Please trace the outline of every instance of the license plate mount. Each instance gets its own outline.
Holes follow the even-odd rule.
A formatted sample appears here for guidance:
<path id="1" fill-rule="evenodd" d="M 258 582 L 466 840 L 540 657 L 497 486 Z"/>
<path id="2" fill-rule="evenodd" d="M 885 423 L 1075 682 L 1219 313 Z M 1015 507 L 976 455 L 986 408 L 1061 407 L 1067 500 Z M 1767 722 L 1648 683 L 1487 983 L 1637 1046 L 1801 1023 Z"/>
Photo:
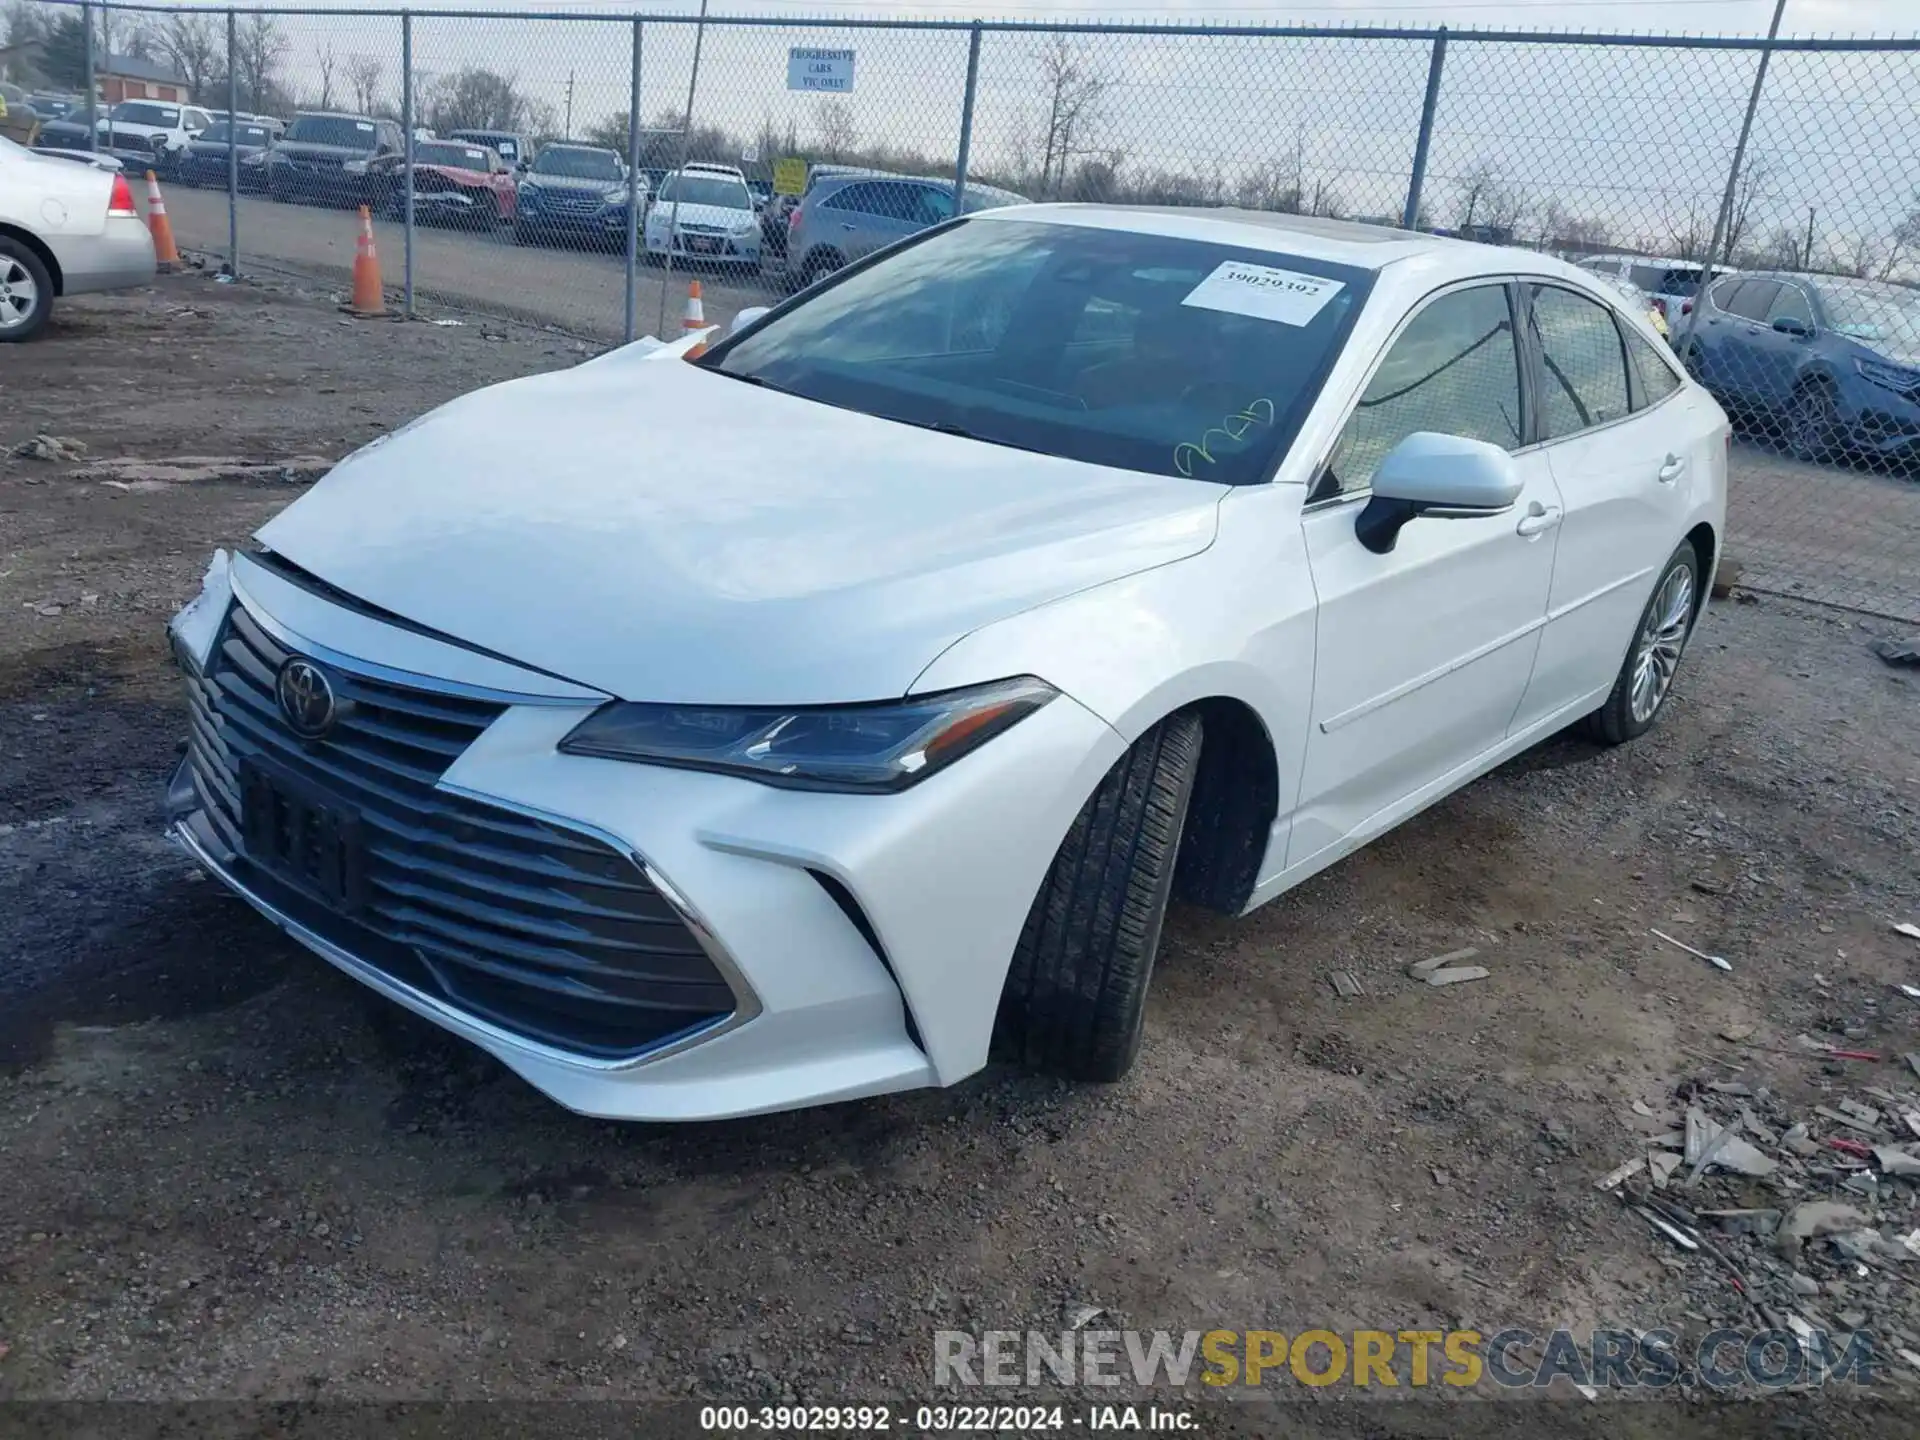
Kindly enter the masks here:
<path id="1" fill-rule="evenodd" d="M 358 815 L 285 773 L 248 757 L 240 763 L 242 839 L 248 860 L 341 913 L 356 914 L 365 908 L 366 866 L 362 824 Z"/>

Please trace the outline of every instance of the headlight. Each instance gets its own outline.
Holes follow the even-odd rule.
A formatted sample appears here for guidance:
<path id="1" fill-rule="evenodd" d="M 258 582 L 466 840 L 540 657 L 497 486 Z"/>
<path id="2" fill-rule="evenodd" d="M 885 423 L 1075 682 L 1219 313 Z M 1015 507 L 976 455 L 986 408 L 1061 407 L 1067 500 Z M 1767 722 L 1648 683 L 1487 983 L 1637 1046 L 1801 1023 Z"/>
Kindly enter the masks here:
<path id="1" fill-rule="evenodd" d="M 1858 372 L 1870 382 L 1898 391 L 1905 391 L 1920 386 L 1920 371 L 1873 361 L 1856 359 L 1855 364 Z"/>
<path id="2" fill-rule="evenodd" d="M 615 702 L 596 711 L 560 741 L 562 753 L 730 773 L 784 788 L 875 793 L 899 791 L 944 768 L 1048 703 L 1058 692 L 1035 677 L 1020 677 L 985 685 L 898 701 L 840 707 L 774 708 L 714 708 Z"/>
<path id="3" fill-rule="evenodd" d="M 733 236 L 738 237 L 748 236 L 755 232 L 758 227 L 757 222 L 753 220 L 745 220 L 735 224 L 731 232 Z"/>
<path id="4" fill-rule="evenodd" d="M 611 187 L 602 192 L 602 200 L 609 204 L 616 205 L 625 203 L 628 197 L 626 190 L 618 187 Z"/>
<path id="5" fill-rule="evenodd" d="M 369 163 L 365 160 L 348 160 L 343 163 L 342 168 L 343 173 L 351 175 L 362 175 L 367 173 Z"/>

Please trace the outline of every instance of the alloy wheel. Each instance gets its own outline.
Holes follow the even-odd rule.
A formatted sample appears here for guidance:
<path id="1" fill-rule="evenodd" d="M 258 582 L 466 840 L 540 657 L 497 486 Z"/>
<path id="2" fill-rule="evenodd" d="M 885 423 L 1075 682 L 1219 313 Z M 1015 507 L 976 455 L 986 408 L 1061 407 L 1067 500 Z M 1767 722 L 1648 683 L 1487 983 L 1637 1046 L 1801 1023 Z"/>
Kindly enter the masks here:
<path id="1" fill-rule="evenodd" d="M 1629 702 L 1635 724 L 1647 723 L 1667 697 L 1686 640 L 1694 602 L 1694 583 L 1691 570 L 1683 563 L 1672 567 L 1662 582 L 1649 611 L 1637 645 Z"/>
<path id="2" fill-rule="evenodd" d="M 0 330 L 9 330 L 25 325 L 35 313 L 39 300 L 39 289 L 32 275 L 18 259 L 12 256 L 0 255 Z"/>

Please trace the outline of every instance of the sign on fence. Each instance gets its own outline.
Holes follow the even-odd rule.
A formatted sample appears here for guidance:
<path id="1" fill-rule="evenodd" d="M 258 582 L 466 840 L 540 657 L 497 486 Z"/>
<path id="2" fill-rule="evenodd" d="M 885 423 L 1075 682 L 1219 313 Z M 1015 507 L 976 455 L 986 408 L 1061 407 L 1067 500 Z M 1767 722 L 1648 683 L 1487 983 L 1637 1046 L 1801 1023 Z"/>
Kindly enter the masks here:
<path id="1" fill-rule="evenodd" d="M 854 89 L 855 53 L 854 49 L 833 49 L 797 47 L 789 49 L 787 89 L 795 91 L 849 93 Z"/>
<path id="2" fill-rule="evenodd" d="M 798 157 L 782 157 L 773 163 L 773 184 L 776 194 L 799 196 L 804 193 L 807 175 L 807 161 Z"/>

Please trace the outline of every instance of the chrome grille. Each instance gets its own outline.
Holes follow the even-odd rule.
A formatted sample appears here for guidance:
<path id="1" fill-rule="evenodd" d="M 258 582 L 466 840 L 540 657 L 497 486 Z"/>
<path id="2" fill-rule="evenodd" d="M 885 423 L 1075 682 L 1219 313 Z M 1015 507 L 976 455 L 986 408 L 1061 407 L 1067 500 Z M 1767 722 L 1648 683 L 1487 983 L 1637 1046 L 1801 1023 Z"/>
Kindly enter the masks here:
<path id="1" fill-rule="evenodd" d="M 289 653 L 237 603 L 230 610 L 205 674 L 191 677 L 189 761 L 204 832 L 278 907 L 339 947 L 400 981 L 509 1030 L 561 1048 L 601 1056 L 636 1054 L 723 1019 L 736 1006 L 733 994 L 696 937 L 629 855 L 590 835 L 438 790 L 439 776 L 505 708 L 496 702 L 400 685 L 334 667 L 327 669 L 341 703 L 341 719 L 322 742 L 302 741 L 285 722 L 275 698 L 275 679 Z M 242 804 L 241 762 L 287 776 L 356 820 L 364 845 L 364 903 L 358 914 L 345 913 L 247 857 Z"/>

